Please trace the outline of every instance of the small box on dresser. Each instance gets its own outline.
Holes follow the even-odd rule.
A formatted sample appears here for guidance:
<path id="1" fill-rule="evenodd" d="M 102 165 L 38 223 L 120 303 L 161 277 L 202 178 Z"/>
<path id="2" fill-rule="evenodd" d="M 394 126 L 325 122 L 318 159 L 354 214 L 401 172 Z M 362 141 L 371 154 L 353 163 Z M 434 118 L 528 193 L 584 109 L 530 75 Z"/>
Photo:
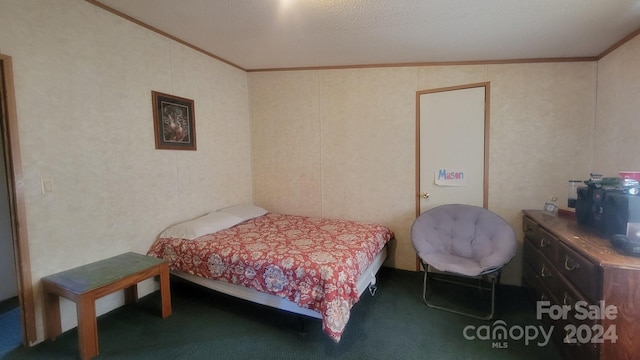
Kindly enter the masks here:
<path id="1" fill-rule="evenodd" d="M 524 238 L 523 284 L 536 302 L 545 302 L 547 308 L 564 309 L 565 316 L 550 316 L 546 312 L 541 318 L 545 326 L 554 326 L 553 337 L 561 347 L 567 358 L 585 360 L 591 359 L 608 360 L 637 359 L 640 355 L 640 291 L 640 258 L 624 255 L 612 247 L 607 239 L 601 237 L 591 229 L 579 226 L 573 216 L 549 216 L 538 210 L 524 210 L 523 223 Z"/>

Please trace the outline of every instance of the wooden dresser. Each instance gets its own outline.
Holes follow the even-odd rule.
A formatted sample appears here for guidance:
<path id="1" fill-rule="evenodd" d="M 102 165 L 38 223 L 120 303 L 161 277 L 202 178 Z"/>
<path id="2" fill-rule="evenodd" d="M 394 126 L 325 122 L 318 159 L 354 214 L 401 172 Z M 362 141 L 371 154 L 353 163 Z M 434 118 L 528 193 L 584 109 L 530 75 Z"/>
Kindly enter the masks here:
<path id="1" fill-rule="evenodd" d="M 548 216 L 537 210 L 525 210 L 523 220 L 524 239 L 523 286 L 527 288 L 535 300 L 537 309 L 547 302 L 541 317 L 545 327 L 554 326 L 553 337 L 562 348 L 567 358 L 585 360 L 594 359 L 619 360 L 640 358 L 640 258 L 625 255 L 612 247 L 607 239 L 601 237 L 591 230 L 577 224 L 573 216 Z M 550 310 L 562 310 L 555 313 Z"/>

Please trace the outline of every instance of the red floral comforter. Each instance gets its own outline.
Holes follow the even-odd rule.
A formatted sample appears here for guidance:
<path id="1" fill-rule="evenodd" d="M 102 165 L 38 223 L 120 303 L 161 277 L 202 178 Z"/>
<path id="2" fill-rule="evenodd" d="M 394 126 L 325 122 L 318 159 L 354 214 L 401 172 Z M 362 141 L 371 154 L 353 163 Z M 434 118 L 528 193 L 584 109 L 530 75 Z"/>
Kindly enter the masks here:
<path id="1" fill-rule="evenodd" d="M 323 329 L 335 342 L 339 341 L 349 318 L 351 308 L 359 299 L 356 280 L 393 236 L 392 232 L 383 226 L 349 221 L 276 214 L 269 213 L 218 232 L 202 236 L 193 240 L 162 238 L 155 240 L 147 254 L 170 261 L 170 268 L 199 276 L 244 286 L 285 298 L 304 308 L 315 310 L 322 314 Z"/>

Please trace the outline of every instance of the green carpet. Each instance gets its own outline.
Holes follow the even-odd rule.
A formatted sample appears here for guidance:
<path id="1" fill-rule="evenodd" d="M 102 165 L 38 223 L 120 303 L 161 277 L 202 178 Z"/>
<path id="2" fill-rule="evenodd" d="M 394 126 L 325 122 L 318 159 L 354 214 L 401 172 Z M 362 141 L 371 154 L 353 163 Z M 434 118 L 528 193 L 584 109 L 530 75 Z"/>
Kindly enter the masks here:
<path id="1" fill-rule="evenodd" d="M 175 279 L 171 282 L 173 314 L 166 319 L 159 318 L 160 298 L 157 292 L 142 299 L 136 304 L 122 307 L 100 317 L 98 323 L 100 354 L 96 359 L 395 359 L 561 359 L 560 353 L 552 342 L 544 346 L 537 346 L 542 336 L 526 345 L 524 339 L 501 341 L 500 349 L 490 340 L 481 340 L 476 336 L 478 327 L 490 328 L 495 321 L 503 320 L 507 328 L 541 325 L 535 317 L 535 306 L 518 286 L 502 286 L 499 290 L 498 308 L 494 321 L 477 320 L 426 307 L 421 298 L 422 273 L 382 268 L 378 277 L 378 291 L 373 298 L 366 291 L 352 310 L 351 318 L 340 343 L 334 343 L 322 332 L 320 320 L 301 317 L 236 299 Z M 78 359 L 77 331 L 73 329 L 64 333 L 54 342 L 47 341 L 30 348 L 19 348 L 6 355 L 6 359 Z M 465 335 L 464 329 L 470 326 Z"/>

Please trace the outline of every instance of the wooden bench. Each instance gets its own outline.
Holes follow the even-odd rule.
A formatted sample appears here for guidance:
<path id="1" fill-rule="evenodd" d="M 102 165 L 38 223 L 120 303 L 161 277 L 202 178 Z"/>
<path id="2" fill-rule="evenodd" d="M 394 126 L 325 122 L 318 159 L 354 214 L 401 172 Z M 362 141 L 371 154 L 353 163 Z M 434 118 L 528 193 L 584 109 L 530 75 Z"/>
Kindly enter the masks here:
<path id="1" fill-rule="evenodd" d="M 168 263 L 164 260 L 131 252 L 110 258 L 51 275 L 42 279 L 45 300 L 46 338 L 53 340 L 61 333 L 61 326 L 59 300 L 59 295 L 76 303 L 78 323 L 79 351 L 82 359 L 90 359 L 98 355 L 97 322 L 95 308 L 95 300 L 111 293 L 125 289 L 125 303 L 131 303 L 137 301 L 137 283 L 155 276 L 159 276 L 162 302 L 162 319 L 171 315 L 171 305 Z"/>

